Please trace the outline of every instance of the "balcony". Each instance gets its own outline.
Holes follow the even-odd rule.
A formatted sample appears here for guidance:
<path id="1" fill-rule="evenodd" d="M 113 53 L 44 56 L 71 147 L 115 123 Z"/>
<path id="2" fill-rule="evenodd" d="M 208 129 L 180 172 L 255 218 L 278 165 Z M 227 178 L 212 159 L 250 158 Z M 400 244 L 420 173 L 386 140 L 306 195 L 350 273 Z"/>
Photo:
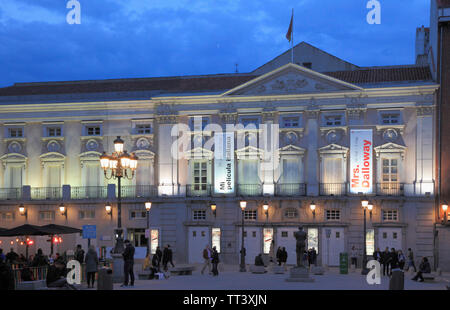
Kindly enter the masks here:
<path id="1" fill-rule="evenodd" d="M 0 188 L 0 200 L 18 200 L 21 198 L 22 192 L 22 188 Z"/>
<path id="2" fill-rule="evenodd" d="M 62 187 L 42 187 L 38 188 L 31 188 L 31 200 L 58 200 L 62 198 Z"/>
<path id="3" fill-rule="evenodd" d="M 281 184 L 276 184 L 275 191 L 275 195 L 278 196 L 304 196 L 306 193 L 306 185 L 303 183 L 283 183 Z"/>
<path id="4" fill-rule="evenodd" d="M 263 188 L 262 184 L 238 184 L 237 187 L 237 194 L 240 196 L 262 196 L 263 192 Z"/>
<path id="5" fill-rule="evenodd" d="M 71 187 L 71 199 L 105 199 L 107 196 L 107 187 L 105 186 L 87 186 L 85 187 Z"/>
<path id="6" fill-rule="evenodd" d="M 144 198 L 157 197 L 158 195 L 158 191 L 156 186 L 152 185 L 137 185 L 133 186 L 121 186 L 121 197 L 124 198 Z"/>
<path id="7" fill-rule="evenodd" d="M 209 184 L 190 184 L 186 185 L 186 196 L 189 197 L 202 197 L 211 196 L 211 185 Z"/>
<path id="8" fill-rule="evenodd" d="M 320 183 L 319 186 L 319 192 L 320 196 L 343 196 L 347 194 L 347 183 Z"/>
<path id="9" fill-rule="evenodd" d="M 404 196 L 404 185 L 403 183 L 393 182 L 383 182 L 381 183 L 377 183 L 376 190 L 376 194 L 379 196 Z"/>

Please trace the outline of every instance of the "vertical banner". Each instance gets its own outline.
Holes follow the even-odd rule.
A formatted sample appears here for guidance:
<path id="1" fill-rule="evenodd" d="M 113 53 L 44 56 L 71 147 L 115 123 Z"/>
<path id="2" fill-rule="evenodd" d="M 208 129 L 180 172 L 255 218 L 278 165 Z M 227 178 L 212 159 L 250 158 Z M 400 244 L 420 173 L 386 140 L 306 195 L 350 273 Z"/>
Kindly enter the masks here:
<path id="1" fill-rule="evenodd" d="M 214 192 L 218 194 L 229 194 L 234 193 L 234 132 L 227 132 L 223 133 L 215 133 L 214 140 L 215 138 L 214 163 Z"/>
<path id="2" fill-rule="evenodd" d="M 273 229 L 271 228 L 264 228 L 263 233 L 264 238 L 263 251 L 264 254 L 270 254 L 270 249 L 273 238 Z"/>
<path id="3" fill-rule="evenodd" d="M 373 192 L 373 138 L 372 129 L 359 130 L 355 129 L 350 131 L 350 192 L 356 194 L 360 193 L 369 194 Z"/>

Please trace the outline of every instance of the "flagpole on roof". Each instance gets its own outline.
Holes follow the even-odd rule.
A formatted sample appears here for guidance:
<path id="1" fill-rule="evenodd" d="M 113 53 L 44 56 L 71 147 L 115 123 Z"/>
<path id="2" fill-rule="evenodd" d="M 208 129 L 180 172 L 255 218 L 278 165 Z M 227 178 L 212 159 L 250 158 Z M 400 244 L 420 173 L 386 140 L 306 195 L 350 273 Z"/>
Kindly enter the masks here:
<path id="1" fill-rule="evenodd" d="M 294 22 L 292 26 L 292 30 L 291 47 L 291 62 L 294 63 L 294 26 Z M 294 20 L 294 10 L 292 7 L 292 20 Z"/>

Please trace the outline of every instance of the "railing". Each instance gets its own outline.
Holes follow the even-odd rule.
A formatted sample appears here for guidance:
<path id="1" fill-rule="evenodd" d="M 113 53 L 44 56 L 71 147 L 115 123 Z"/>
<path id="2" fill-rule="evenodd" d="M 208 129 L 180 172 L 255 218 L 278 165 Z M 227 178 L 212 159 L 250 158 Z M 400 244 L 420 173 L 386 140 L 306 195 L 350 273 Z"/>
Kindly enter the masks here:
<path id="1" fill-rule="evenodd" d="M 304 196 L 306 193 L 306 185 L 303 183 L 282 183 L 280 184 L 276 184 L 275 191 L 275 195 L 280 196 Z"/>
<path id="2" fill-rule="evenodd" d="M 121 186 L 121 194 L 122 198 L 143 198 L 154 197 L 158 196 L 158 191 L 156 186 L 152 185 L 138 185 L 134 186 Z"/>
<path id="3" fill-rule="evenodd" d="M 40 188 L 31 188 L 31 199 L 34 200 L 57 200 L 62 198 L 62 187 L 42 187 Z"/>
<path id="4" fill-rule="evenodd" d="M 319 192 L 321 196 L 341 196 L 346 195 L 347 191 L 346 190 L 347 184 L 345 183 L 320 183 L 319 186 Z"/>
<path id="5" fill-rule="evenodd" d="M 71 187 L 71 199 L 93 199 L 106 198 L 107 196 L 107 187 L 105 186 L 88 186 L 84 187 Z"/>
<path id="6" fill-rule="evenodd" d="M 20 188 L 0 188 L 0 200 L 17 200 L 21 198 L 22 189 Z"/>
<path id="7" fill-rule="evenodd" d="M 211 185 L 209 184 L 189 184 L 187 185 L 186 186 L 186 196 L 189 197 L 201 197 L 210 196 L 211 194 Z"/>
<path id="8" fill-rule="evenodd" d="M 14 268 L 12 269 L 14 278 L 14 287 L 16 288 L 18 283 L 22 283 L 22 272 L 25 268 L 30 270 L 32 277 L 33 281 L 40 280 L 46 280 L 46 278 L 48 269 L 47 265 L 42 267 L 30 267 Z"/>
<path id="9" fill-rule="evenodd" d="M 262 196 L 263 191 L 262 190 L 263 188 L 261 184 L 239 184 L 238 183 L 237 188 L 238 195 L 243 196 Z"/>
<path id="10" fill-rule="evenodd" d="M 376 189 L 376 193 L 377 195 L 386 196 L 403 196 L 404 194 L 404 185 L 403 183 L 393 182 L 383 182 L 381 183 L 377 183 Z"/>

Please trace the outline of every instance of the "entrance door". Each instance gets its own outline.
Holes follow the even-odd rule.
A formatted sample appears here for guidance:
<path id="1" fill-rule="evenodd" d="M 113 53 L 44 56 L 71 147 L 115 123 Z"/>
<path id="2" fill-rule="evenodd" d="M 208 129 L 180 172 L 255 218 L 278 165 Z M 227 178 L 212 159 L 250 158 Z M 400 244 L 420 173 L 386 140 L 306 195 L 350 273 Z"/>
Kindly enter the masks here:
<path id="1" fill-rule="evenodd" d="M 244 246 L 246 249 L 246 253 L 245 260 L 246 264 L 254 264 L 255 258 L 258 254 L 263 253 L 262 244 L 261 232 L 261 228 L 245 227 L 244 230 L 245 231 L 244 236 Z M 239 230 L 239 247 L 237 253 L 240 260 L 240 255 L 241 245 L 242 239 L 241 230 Z"/>
<path id="2" fill-rule="evenodd" d="M 383 251 L 384 251 L 386 247 L 388 247 L 390 252 L 391 247 L 397 249 L 395 250 L 402 249 L 401 233 L 401 228 L 381 228 L 379 229 L 378 240 L 378 246 L 382 252 Z"/>
<path id="3" fill-rule="evenodd" d="M 345 251 L 344 234 L 344 228 L 339 228 L 327 227 L 322 229 L 322 264 L 330 266 L 339 266 L 339 254 Z"/>
<path id="4" fill-rule="evenodd" d="M 277 229 L 277 233 L 275 245 L 275 255 L 278 248 L 279 247 L 283 248 L 284 247 L 285 247 L 288 254 L 287 260 L 286 264 L 296 264 L 296 240 L 294 236 L 294 233 L 299 230 L 297 229 L 299 228 L 289 227 L 282 227 L 284 228 L 279 228 Z"/>
<path id="5" fill-rule="evenodd" d="M 188 243 L 189 263 L 203 263 L 203 251 L 206 245 L 211 245 L 209 227 L 189 227 L 188 234 L 189 234 Z"/>

